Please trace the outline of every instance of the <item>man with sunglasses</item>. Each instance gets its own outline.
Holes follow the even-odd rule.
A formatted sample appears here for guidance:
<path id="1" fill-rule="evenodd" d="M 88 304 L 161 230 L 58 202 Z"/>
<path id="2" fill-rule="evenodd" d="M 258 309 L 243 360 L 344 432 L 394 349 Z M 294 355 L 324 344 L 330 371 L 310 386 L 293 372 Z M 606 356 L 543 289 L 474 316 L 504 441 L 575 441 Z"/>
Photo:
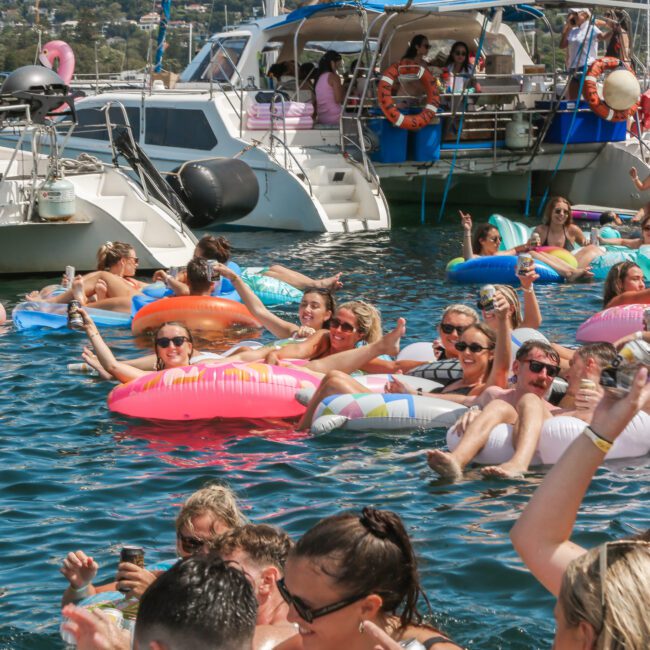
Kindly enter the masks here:
<path id="1" fill-rule="evenodd" d="M 544 399 L 554 379 L 560 372 L 559 355 L 547 342 L 536 340 L 531 340 L 524 343 L 518 350 L 512 367 L 515 384 L 510 390 L 492 386 L 485 390 L 470 407 L 470 411 L 461 418 L 459 429 L 464 429 L 461 439 L 453 451 L 433 450 L 428 452 L 428 465 L 444 478 L 461 479 L 464 469 L 486 444 L 493 428 L 502 423 L 513 425 L 513 438 L 514 454 L 510 460 L 500 465 L 484 467 L 481 472 L 485 475 L 506 478 L 520 476 L 527 470 L 536 450 L 542 425 L 558 408 Z"/>

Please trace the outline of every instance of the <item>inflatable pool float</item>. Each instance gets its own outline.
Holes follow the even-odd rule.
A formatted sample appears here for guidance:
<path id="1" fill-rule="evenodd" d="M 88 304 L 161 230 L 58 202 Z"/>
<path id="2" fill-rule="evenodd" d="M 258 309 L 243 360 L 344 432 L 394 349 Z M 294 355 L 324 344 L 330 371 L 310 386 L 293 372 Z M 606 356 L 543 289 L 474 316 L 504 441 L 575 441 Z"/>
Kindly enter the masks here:
<path id="1" fill-rule="evenodd" d="M 397 356 L 397 360 L 409 360 L 427 362 L 435 361 L 435 354 L 432 341 L 424 342 L 416 342 L 408 345 L 401 349 Z"/>
<path id="2" fill-rule="evenodd" d="M 243 269 L 241 274 L 241 278 L 266 306 L 270 306 L 293 303 L 300 303 L 302 298 L 303 292 L 289 284 L 278 279 L 261 274 L 265 269 L 261 267 L 248 267 Z"/>
<path id="3" fill-rule="evenodd" d="M 394 379 L 398 380 L 408 387 L 414 390 L 422 389 L 423 392 L 428 393 L 444 385 L 439 382 L 426 378 L 401 374 L 367 374 L 353 377 L 357 381 L 374 393 L 383 393 L 386 384 Z"/>
<path id="4" fill-rule="evenodd" d="M 342 429 L 360 431 L 373 430 L 410 431 L 426 428 L 445 427 L 456 421 L 467 408 L 453 402 L 433 397 L 404 394 L 349 394 L 329 396 L 318 405 L 313 419 L 311 433 L 325 433 L 335 429 Z"/>
<path id="5" fill-rule="evenodd" d="M 226 362 L 218 365 L 203 363 L 151 373 L 113 389 L 108 397 L 108 406 L 111 411 L 133 417 L 179 421 L 218 418 L 281 418 L 298 416 L 304 412 L 304 408 L 295 398 L 295 392 L 306 387 L 316 388 L 320 380 L 316 376 L 294 367 L 275 366 L 259 363 Z"/>
<path id="6" fill-rule="evenodd" d="M 600 341 L 612 343 L 626 335 L 643 330 L 643 314 L 647 304 L 633 304 L 610 307 L 593 315 L 580 325 L 576 334 L 576 340 L 582 343 L 600 342 Z"/>
<path id="7" fill-rule="evenodd" d="M 526 244 L 529 240 L 534 228 L 519 222 L 512 221 L 498 214 L 494 214 L 489 217 L 488 222 L 497 228 L 502 238 L 500 250 L 509 250 L 521 245 Z"/>
<path id="8" fill-rule="evenodd" d="M 417 377 L 422 378 L 445 385 L 462 378 L 462 368 L 458 359 L 447 359 L 429 362 L 416 367 L 408 371 L 407 376 Z"/>
<path id="9" fill-rule="evenodd" d="M 542 252 L 560 259 L 573 268 L 578 268 L 578 262 L 574 255 L 566 249 L 553 246 L 540 246 L 532 249 L 537 252 Z"/>
<path id="10" fill-rule="evenodd" d="M 137 335 L 155 329 L 165 322 L 181 322 L 192 331 L 220 331 L 237 326 L 242 326 L 248 328 L 260 328 L 261 325 L 245 306 L 238 302 L 209 296 L 178 296 L 158 300 L 142 307 L 135 315 L 132 322 L 132 332 Z"/>
<path id="11" fill-rule="evenodd" d="M 456 258 L 447 265 L 447 278 L 451 281 L 461 283 L 471 283 L 484 284 L 488 283 L 499 284 L 506 284 L 516 286 L 520 284 L 519 278 L 516 273 L 517 256 L 495 255 L 475 258 L 465 261 L 461 258 Z M 551 267 L 540 261 L 535 261 L 535 269 L 540 277 L 535 284 L 559 283 L 564 282 L 564 278 Z"/>
<path id="12" fill-rule="evenodd" d="M 599 221 L 601 214 L 604 212 L 614 211 L 623 221 L 630 220 L 635 215 L 635 211 L 589 205 L 574 205 L 571 211 L 573 219 L 593 221 Z"/>
<path id="13" fill-rule="evenodd" d="M 631 261 L 638 265 L 643 270 L 646 281 L 650 281 L 650 246 L 643 246 L 635 250 L 620 246 L 609 246 L 605 246 L 606 252 L 593 260 L 590 265 L 591 270 L 594 274 L 595 278 L 600 280 L 604 280 L 612 266 L 620 262 Z"/>
<path id="14" fill-rule="evenodd" d="M 23 330 L 39 328 L 56 329 L 67 328 L 67 304 L 31 301 L 27 301 L 18 304 L 12 311 L 12 319 L 16 329 Z M 86 307 L 87 312 L 98 327 L 128 327 L 131 322 L 131 315 L 126 313 L 110 311 Z"/>
<path id="15" fill-rule="evenodd" d="M 579 436 L 586 426 L 585 421 L 569 416 L 556 416 L 546 421 L 542 428 L 537 450 L 530 465 L 547 465 L 556 463 L 572 442 Z M 607 460 L 644 456 L 650 452 L 650 416 L 642 411 L 632 420 L 617 439 L 605 458 Z M 487 443 L 472 462 L 485 465 L 494 465 L 506 462 L 512 458 L 514 451 L 511 425 L 501 424 L 492 429 Z M 447 446 L 450 451 L 454 451 L 463 437 L 456 433 L 455 428 L 451 427 L 447 433 Z"/>

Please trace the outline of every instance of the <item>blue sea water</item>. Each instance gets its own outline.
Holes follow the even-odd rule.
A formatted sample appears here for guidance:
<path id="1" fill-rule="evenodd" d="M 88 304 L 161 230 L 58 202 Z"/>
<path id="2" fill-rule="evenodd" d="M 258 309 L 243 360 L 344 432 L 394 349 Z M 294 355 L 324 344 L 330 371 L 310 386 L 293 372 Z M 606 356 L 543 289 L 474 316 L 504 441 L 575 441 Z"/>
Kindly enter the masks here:
<path id="1" fill-rule="evenodd" d="M 528 650 L 550 647 L 553 635 L 552 600 L 521 565 L 508 540 L 509 529 L 547 470 L 539 467 L 521 481 L 497 482 L 470 472 L 466 481 L 453 485 L 437 480 L 424 463 L 424 449 L 444 445 L 444 430 L 408 434 L 335 432 L 318 438 L 294 432 L 287 423 L 258 421 L 163 424 L 130 420 L 110 414 L 105 406 L 110 384 L 67 373 L 66 363 L 78 361 L 85 339 L 75 332 L 19 333 L 6 326 L 0 334 L 0 597 L 0 649 L 58 649 L 59 598 L 66 583 L 57 570 L 66 552 L 82 548 L 100 563 L 100 578 L 111 579 L 122 543 L 142 544 L 149 562 L 173 557 L 173 518 L 186 496 L 212 478 L 227 481 L 237 490 L 252 520 L 280 525 L 297 537 L 323 515 L 371 504 L 397 511 L 404 519 L 417 547 L 424 584 L 434 609 L 434 622 L 466 648 L 487 650 Z M 456 224 L 436 227 L 407 227 L 388 232 L 342 235 L 253 232 L 228 233 L 241 266 L 281 263 L 316 276 L 344 271 L 342 298 L 365 298 L 380 306 L 386 326 L 403 314 L 408 320 L 407 342 L 430 339 L 442 307 L 450 301 L 475 301 L 476 288 L 445 283 L 445 263 L 460 252 L 459 230 Z M 647 525 L 646 495 L 650 488 L 650 462 L 645 458 L 606 464 L 599 472 L 582 506 L 575 538 L 587 546 Z M 571 345 L 577 325 L 599 308 L 600 285 L 547 285 L 538 289 L 544 317 L 543 331 L 551 338 Z M 0 300 L 10 308 L 21 294 L 56 278 L 0 279 Z M 127 330 L 107 330 L 107 338 L 118 354 L 132 354 L 135 345 Z"/>

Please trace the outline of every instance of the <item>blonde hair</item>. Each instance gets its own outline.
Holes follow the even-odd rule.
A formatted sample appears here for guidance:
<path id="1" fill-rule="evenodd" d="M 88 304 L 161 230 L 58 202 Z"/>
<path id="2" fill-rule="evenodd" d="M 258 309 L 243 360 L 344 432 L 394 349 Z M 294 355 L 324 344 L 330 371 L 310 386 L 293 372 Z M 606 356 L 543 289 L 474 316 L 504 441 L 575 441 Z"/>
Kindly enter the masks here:
<path id="1" fill-rule="evenodd" d="M 480 318 L 478 313 L 475 309 L 463 304 L 458 303 L 447 306 L 443 311 L 441 317 L 441 323 L 443 323 L 446 316 L 450 314 L 456 313 L 467 317 L 472 319 L 473 323 L 479 322 Z"/>
<path id="2" fill-rule="evenodd" d="M 97 252 L 97 270 L 108 270 L 122 259 L 129 257 L 129 254 L 135 249 L 130 244 L 119 242 L 111 242 L 109 241 L 102 245 Z"/>
<path id="3" fill-rule="evenodd" d="M 646 586 L 650 583 L 650 542 L 638 540 L 621 540 L 598 547 L 577 558 L 567 567 L 558 599 L 568 626 L 575 629 L 583 620 L 592 627 L 596 634 L 595 650 L 647 650 L 650 637 L 650 594 Z M 603 559 L 606 568 L 603 576 L 600 569 Z"/>
<path id="4" fill-rule="evenodd" d="M 230 529 L 244 525 L 248 522 L 241 511 L 235 494 L 228 486 L 216 483 L 209 484 L 193 493 L 184 503 L 176 519 L 175 526 L 178 534 L 185 526 L 193 532 L 192 518 L 208 514 L 213 516 L 214 520 L 213 527 L 216 522 L 222 523 Z"/>
<path id="5" fill-rule="evenodd" d="M 507 285 L 498 284 L 494 285 L 496 290 L 500 291 L 508 302 L 514 309 L 514 310 L 511 316 L 511 324 L 513 329 L 520 327 L 523 321 L 521 311 L 521 305 L 517 293 L 511 286 Z"/>
<path id="6" fill-rule="evenodd" d="M 350 301 L 339 305 L 337 310 L 346 309 L 352 312 L 356 318 L 358 331 L 362 334 L 362 339 L 368 343 L 377 342 L 382 336 L 382 325 L 380 312 L 372 304 L 362 301 Z"/>

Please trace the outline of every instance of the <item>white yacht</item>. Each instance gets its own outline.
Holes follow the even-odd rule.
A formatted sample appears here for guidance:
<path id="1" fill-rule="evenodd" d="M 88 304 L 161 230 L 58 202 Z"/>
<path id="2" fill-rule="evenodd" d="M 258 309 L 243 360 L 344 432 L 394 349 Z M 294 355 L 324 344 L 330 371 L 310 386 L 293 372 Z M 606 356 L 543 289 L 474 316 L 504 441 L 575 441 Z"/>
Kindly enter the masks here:
<path id="1" fill-rule="evenodd" d="M 519 20 L 546 21 L 542 10 L 501 0 L 409 0 L 401 6 L 381 2 L 335 2 L 304 7 L 287 14 L 259 19 L 214 36 L 188 65 L 175 88 L 108 93 L 86 98 L 76 103 L 81 126 L 68 141 L 67 150 L 85 150 L 101 156 L 110 155 L 107 129 L 97 129 L 105 103 L 118 101 L 126 107 L 135 138 L 160 170 L 170 172 L 188 160 L 235 157 L 247 164 L 256 177 L 259 195 L 252 212 L 234 223 L 245 226 L 333 232 L 367 230 L 391 226 L 385 194 L 392 200 L 433 202 L 435 208 L 449 200 L 462 203 L 524 202 L 551 192 L 566 195 L 572 202 L 638 208 L 639 198 L 629 181 L 628 171 L 634 164 L 642 177 L 650 172 L 638 140 L 627 135 L 625 122 L 611 123 L 597 117 L 585 104 L 557 100 L 567 80 L 558 76 L 559 56 L 551 71 L 536 65 L 512 27 Z M 455 41 L 465 42 L 485 70 L 473 75 L 481 90 L 471 95 L 468 86 L 443 92 L 440 113 L 426 128 L 411 132 L 394 127 L 378 109 L 376 90 L 382 71 L 401 59 L 412 36 L 424 33 L 430 44 L 434 67 Z M 315 46 L 348 51 L 355 43 L 359 61 L 350 79 L 339 124 L 331 127 L 288 119 L 270 119 L 267 126 L 255 120 L 254 106 L 266 86 L 264 72 L 271 60 L 290 62 L 298 78 L 298 64 Z M 614 0 L 590 0 L 590 7 L 631 7 L 633 3 Z M 552 0 L 552 6 L 569 9 L 567 0 Z M 237 191 L 245 198 L 250 185 L 243 182 Z M 272 99 L 284 110 L 285 99 L 276 95 Z"/>
<path id="2" fill-rule="evenodd" d="M 63 159 L 58 155 L 57 136 L 54 127 L 35 117 L 33 110 L 42 100 L 20 102 L 15 96 L 0 97 L 0 125 L 20 134 L 15 148 L 0 147 L 0 274 L 17 274 L 47 272 L 62 272 L 68 264 L 80 271 L 96 269 L 96 251 L 105 241 L 120 241 L 131 244 L 137 252 L 140 269 L 153 269 L 184 265 L 193 254 L 196 239 L 174 208 L 165 202 L 164 195 L 154 199 L 155 187 L 145 188 L 116 166 L 103 163 L 86 155 L 77 160 Z M 49 96 L 52 108 L 56 108 L 56 97 Z M 42 152 L 45 144 L 48 154 Z M 30 93 L 18 93 L 25 97 Z"/>

